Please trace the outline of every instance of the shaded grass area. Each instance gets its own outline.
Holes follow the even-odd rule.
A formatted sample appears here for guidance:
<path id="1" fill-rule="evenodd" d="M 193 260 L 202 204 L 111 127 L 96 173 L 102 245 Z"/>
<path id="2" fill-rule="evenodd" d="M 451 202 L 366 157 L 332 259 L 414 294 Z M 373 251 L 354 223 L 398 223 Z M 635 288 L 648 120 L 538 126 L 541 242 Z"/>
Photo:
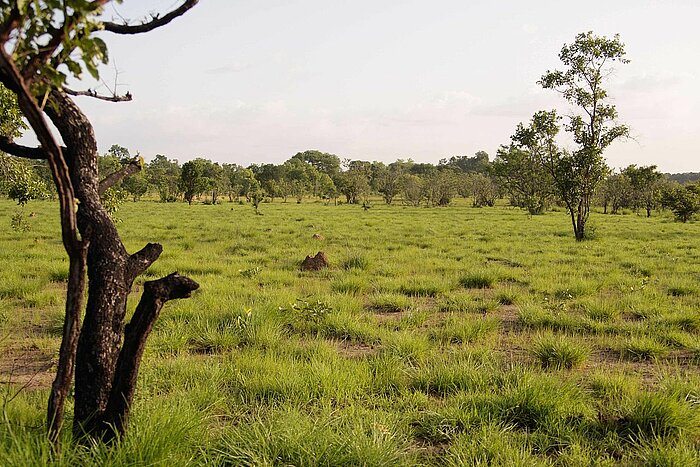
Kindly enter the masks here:
<path id="1" fill-rule="evenodd" d="M 203 287 L 192 299 L 167 304 L 147 347 L 128 437 L 113 447 L 65 448 L 57 455 L 49 450 L 42 428 L 48 386 L 59 343 L 67 265 L 60 242 L 56 207 L 48 202 L 34 203 L 33 231 L 21 235 L 8 228 L 13 205 L 2 200 L 0 210 L 0 320 L 0 392 L 4 418 L 0 426 L 0 457 L 5 465 L 591 465 L 697 465 L 700 461 L 700 255 L 699 224 L 675 224 L 669 217 L 595 216 L 597 239 L 576 244 L 570 236 L 566 216 L 556 212 L 533 218 L 509 208 L 474 209 L 460 204 L 442 210 L 374 204 L 372 209 L 316 204 L 263 204 L 258 217 L 250 206 L 225 203 L 219 206 L 146 203 L 124 205 L 119 226 L 130 252 L 153 240 L 163 243 L 164 254 L 135 286 L 176 270 L 197 280 Z M 300 272 L 300 260 L 320 250 L 326 251 L 332 267 L 318 272 Z M 139 296 L 135 292 L 129 303 L 132 310 Z"/>

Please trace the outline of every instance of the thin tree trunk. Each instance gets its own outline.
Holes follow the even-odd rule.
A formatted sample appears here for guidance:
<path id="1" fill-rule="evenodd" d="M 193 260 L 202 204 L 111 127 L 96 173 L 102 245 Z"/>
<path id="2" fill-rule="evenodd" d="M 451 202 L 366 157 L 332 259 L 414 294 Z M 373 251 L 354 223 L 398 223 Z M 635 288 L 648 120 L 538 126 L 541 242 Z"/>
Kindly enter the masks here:
<path id="1" fill-rule="evenodd" d="M 80 328 L 80 315 L 83 308 L 83 304 L 85 285 L 86 255 L 88 251 L 84 248 L 69 257 L 69 275 L 67 285 L 67 294 L 63 332 L 63 336 L 60 348 L 56 376 L 53 383 L 48 403 L 47 418 L 48 435 L 53 444 L 57 443 L 63 423 L 65 407 L 65 401 L 69 393 L 74 374 L 76 353 Z"/>

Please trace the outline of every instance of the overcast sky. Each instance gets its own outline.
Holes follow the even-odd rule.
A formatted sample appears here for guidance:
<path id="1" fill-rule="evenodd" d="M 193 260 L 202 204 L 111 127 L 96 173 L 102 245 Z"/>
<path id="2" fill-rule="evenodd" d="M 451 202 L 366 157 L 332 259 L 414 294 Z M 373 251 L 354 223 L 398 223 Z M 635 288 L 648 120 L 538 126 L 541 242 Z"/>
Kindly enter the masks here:
<path id="1" fill-rule="evenodd" d="M 619 32 L 632 63 L 618 66 L 608 85 L 623 122 L 630 126 L 635 139 L 616 143 L 604 154 L 612 167 L 654 163 L 667 172 L 700 171 L 698 136 L 700 132 L 700 29 L 700 3 L 696 0 L 533 1 L 427 0 L 202 0 L 197 7 L 165 28 L 145 35 L 129 37 L 106 36 L 113 63 L 102 72 L 106 82 L 113 83 L 116 68 L 120 92 L 130 91 L 135 97 L 132 103 L 110 104 L 81 97 L 80 102 L 94 121 L 101 152 L 118 143 L 149 158 L 159 153 L 183 161 L 201 156 L 220 162 L 250 163 L 282 162 L 301 150 L 316 149 L 354 159 L 392 161 L 400 157 L 436 163 L 440 158 L 486 151 L 493 157 L 499 145 L 507 143 L 518 122 L 527 121 L 537 109 L 564 108 L 555 92 L 542 90 L 535 83 L 546 70 L 558 67 L 558 51 L 578 33 L 590 30 L 609 37 Z M 180 3 L 173 0 L 126 0 L 123 5 L 108 8 L 107 14 L 135 18 L 150 10 L 167 10 Z"/>

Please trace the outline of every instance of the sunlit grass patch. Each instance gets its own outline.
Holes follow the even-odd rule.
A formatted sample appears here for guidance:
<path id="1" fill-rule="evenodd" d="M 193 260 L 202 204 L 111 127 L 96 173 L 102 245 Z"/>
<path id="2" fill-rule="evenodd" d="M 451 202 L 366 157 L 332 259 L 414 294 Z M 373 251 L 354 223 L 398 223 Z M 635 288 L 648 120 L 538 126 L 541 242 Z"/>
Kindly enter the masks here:
<path id="1" fill-rule="evenodd" d="M 425 277 L 415 277 L 404 281 L 399 284 L 396 290 L 399 293 L 409 296 L 414 296 L 435 297 L 442 293 L 447 291 L 450 289 L 450 285 L 449 281 L 443 278 Z"/>
<path id="2" fill-rule="evenodd" d="M 668 350 L 668 348 L 654 339 L 646 337 L 634 337 L 628 339 L 621 344 L 620 349 L 621 356 L 626 359 L 635 361 L 652 360 L 656 359 L 664 355 Z"/>
<path id="3" fill-rule="evenodd" d="M 634 438 L 652 441 L 661 438 L 677 438 L 685 434 L 695 437 L 700 431 L 700 417 L 697 411 L 688 402 L 682 401 L 657 393 L 641 394 L 636 400 L 631 403 L 622 416 L 616 423 L 615 428 L 625 434 Z"/>
<path id="4" fill-rule="evenodd" d="M 414 305 L 414 300 L 413 300 L 405 295 L 396 293 L 380 293 L 369 296 L 368 300 L 368 307 L 373 311 L 384 313 L 398 313 L 410 310 Z"/>
<path id="5" fill-rule="evenodd" d="M 475 297 L 468 292 L 458 291 L 452 291 L 439 296 L 436 303 L 438 311 L 447 312 L 465 312 L 472 311 L 474 307 Z"/>
<path id="6" fill-rule="evenodd" d="M 342 268 L 347 270 L 354 269 L 365 270 L 369 269 L 371 263 L 370 259 L 366 256 L 362 254 L 354 254 L 344 259 L 341 265 Z"/>
<path id="7" fill-rule="evenodd" d="M 454 315 L 447 318 L 441 326 L 436 328 L 431 331 L 430 335 L 432 339 L 445 344 L 465 344 L 475 342 L 483 339 L 497 330 L 499 323 L 498 319 L 490 318 L 482 318 Z"/>
<path id="8" fill-rule="evenodd" d="M 571 369 L 579 366 L 585 362 L 590 352 L 588 348 L 576 342 L 573 338 L 562 335 L 556 337 L 551 335 L 538 337 L 531 350 L 532 355 L 538 360 L 543 368 L 562 369 Z"/>
<path id="9" fill-rule="evenodd" d="M 497 279 L 493 274 L 483 271 L 477 271 L 462 276 L 459 280 L 459 284 L 463 287 L 469 289 L 485 289 L 493 287 Z"/>

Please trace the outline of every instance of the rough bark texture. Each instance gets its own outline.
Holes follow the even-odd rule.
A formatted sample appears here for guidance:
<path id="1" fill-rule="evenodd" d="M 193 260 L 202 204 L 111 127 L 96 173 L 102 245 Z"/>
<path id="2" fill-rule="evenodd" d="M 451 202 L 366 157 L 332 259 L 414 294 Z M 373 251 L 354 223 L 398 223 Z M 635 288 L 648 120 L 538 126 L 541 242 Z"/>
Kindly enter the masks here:
<path id="1" fill-rule="evenodd" d="M 136 385 L 138 372 L 146 341 L 150 333 L 163 305 L 169 300 L 189 297 L 191 293 L 199 287 L 196 282 L 186 277 L 174 273 L 156 281 L 152 281 L 144 283 L 144 292 L 132 318 L 125 330 L 125 339 L 117 362 L 114 380 L 110 396 L 102 421 L 106 440 L 110 440 L 115 436 L 123 434 L 125 429 Z"/>
<path id="2" fill-rule="evenodd" d="M 80 330 L 80 317 L 83 306 L 83 301 L 85 286 L 86 248 L 82 248 L 78 255 L 72 255 L 69 259 L 69 276 L 67 286 L 67 295 L 63 333 L 56 376 L 49 397 L 47 413 L 47 427 L 50 439 L 53 443 L 57 442 L 63 422 L 65 407 L 65 402 L 70 390 L 73 380 L 75 365 L 75 358 Z"/>
<path id="3" fill-rule="evenodd" d="M 198 287 L 189 278 L 169 276 L 146 289 L 142 301 L 151 304 L 150 309 L 157 308 L 148 327 L 148 332 L 139 334 L 140 351 L 128 351 L 134 344 L 122 346 L 127 299 L 135 278 L 146 270 L 161 254 L 163 248 L 157 244 L 149 244 L 132 255 L 127 252 L 109 215 L 100 202 L 100 192 L 115 178 L 109 177 L 100 184 L 97 169 L 97 145 L 91 124 L 70 97 L 61 90 L 53 90 L 50 95 L 47 113 L 61 134 L 68 149 L 70 171 L 76 195 L 80 202 L 77 214 L 78 227 L 82 236 L 88 243 L 86 263 L 89 283 L 84 321 L 77 344 L 75 363 L 75 396 L 74 431 L 76 435 L 110 439 L 123 432 L 133 394 L 133 387 L 125 389 L 122 382 L 117 388 L 114 381 L 135 380 L 146 339 L 162 305 L 169 299 L 180 298 L 176 293 L 161 294 L 161 284 L 190 284 L 190 292 Z M 131 329 L 144 327 L 141 311 Z M 127 172 L 133 171 L 134 164 L 130 164 Z M 180 295 L 185 298 L 189 293 Z"/>
<path id="4" fill-rule="evenodd" d="M 4 43 L 8 36 L 4 31 L 1 35 L 3 46 L 0 46 L 0 80 L 9 89 L 16 93 L 20 108 L 35 132 L 42 147 L 37 149 L 43 152 L 48 162 L 59 197 L 62 241 L 69 258 L 69 273 L 64 334 L 59 356 L 59 369 L 50 394 L 47 413 L 47 426 L 49 439 L 56 444 L 62 426 L 65 402 L 73 375 L 77 336 L 85 284 L 86 240 L 78 237 L 77 219 L 75 211 L 75 193 L 66 158 L 66 151 L 58 145 L 50 130 L 42 112 L 15 64 L 4 48 Z M 16 20 L 7 22 L 3 27 L 9 29 Z M 25 152 L 13 154 L 21 157 L 28 156 Z"/>
<path id="5" fill-rule="evenodd" d="M 83 440 L 94 438 L 111 439 L 123 433 L 146 340 L 164 303 L 171 299 L 188 297 L 198 286 L 193 280 L 174 274 L 147 284 L 139 308 L 127 330 L 126 343 L 122 345 L 127 298 L 136 277 L 145 271 L 161 254 L 162 246 L 150 243 L 132 256 L 127 252 L 109 215 L 101 204 L 100 193 L 124 177 L 140 170 L 141 164 L 136 160 L 100 183 L 97 165 L 97 144 L 92 125 L 67 93 L 101 98 L 93 93 L 66 90 L 50 81 L 44 68 L 50 61 L 55 68 L 77 47 L 71 41 L 85 32 L 80 27 L 112 0 L 92 0 L 69 11 L 64 9 L 61 27 L 32 22 L 35 16 L 40 16 L 41 8 L 56 8 L 38 1 L 25 8 L 11 7 L 0 25 L 0 82 L 17 95 L 19 106 L 39 140 L 40 148 L 28 148 L 15 144 L 7 138 L 0 139 L 0 148 L 16 156 L 34 159 L 47 159 L 60 200 L 62 239 L 70 260 L 65 319 L 57 373 L 49 399 L 47 422 L 50 440 L 57 442 L 62 424 L 65 402 L 74 374 L 75 378 L 74 432 Z M 186 0 L 178 8 L 163 16 L 154 15 L 149 22 L 138 25 L 104 23 L 104 30 L 120 34 L 135 34 L 149 31 L 169 23 L 196 5 L 199 0 Z M 10 40 L 30 42 L 42 36 L 42 45 L 33 52 L 19 58 L 8 55 L 6 45 Z M 59 146 L 44 116 L 51 120 L 63 139 L 65 147 Z M 88 292 L 82 329 L 80 322 L 87 276 Z M 38 30 L 27 29 L 27 24 L 34 24 Z M 129 100 L 115 97 L 107 100 Z"/>

